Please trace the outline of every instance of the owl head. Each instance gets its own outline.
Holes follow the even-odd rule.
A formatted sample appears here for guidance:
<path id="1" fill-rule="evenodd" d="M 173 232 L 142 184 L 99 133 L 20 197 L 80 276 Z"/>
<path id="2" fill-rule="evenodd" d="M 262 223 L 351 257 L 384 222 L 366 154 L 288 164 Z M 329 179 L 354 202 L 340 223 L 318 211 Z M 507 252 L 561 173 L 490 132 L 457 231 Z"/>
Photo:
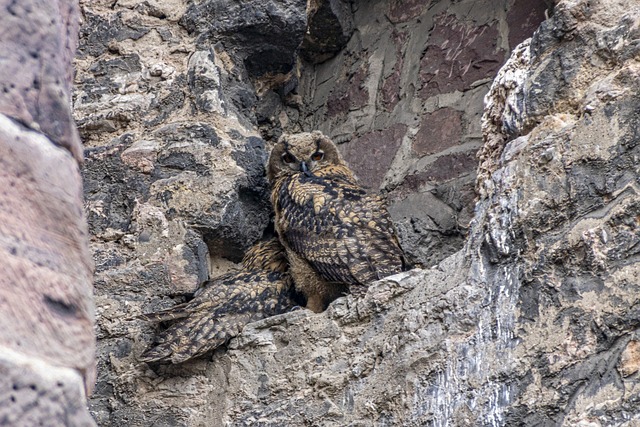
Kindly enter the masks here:
<path id="1" fill-rule="evenodd" d="M 267 178 L 272 183 L 277 179 L 284 176 L 289 176 L 297 174 L 304 174 L 310 176 L 316 171 L 328 165 L 343 165 L 345 164 L 335 144 L 326 136 L 319 131 L 308 133 L 284 134 L 281 136 L 271 152 L 267 168 Z"/>

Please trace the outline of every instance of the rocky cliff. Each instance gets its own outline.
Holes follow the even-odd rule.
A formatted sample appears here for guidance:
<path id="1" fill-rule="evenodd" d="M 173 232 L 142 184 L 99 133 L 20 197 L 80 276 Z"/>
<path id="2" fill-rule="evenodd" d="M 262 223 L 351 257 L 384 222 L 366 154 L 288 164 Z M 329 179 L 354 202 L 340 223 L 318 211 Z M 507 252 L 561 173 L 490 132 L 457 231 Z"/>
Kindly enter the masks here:
<path id="1" fill-rule="evenodd" d="M 147 1 L 81 2 L 82 18 L 73 108 L 85 147 L 85 198 L 94 255 L 98 345 L 98 383 L 89 407 L 99 425 L 570 425 L 625 424 L 640 416 L 634 405 L 638 398 L 637 281 L 638 212 L 637 127 L 639 8 L 634 2 L 572 0 L 553 3 L 514 1 L 254 1 Z M 414 262 L 425 267 L 375 283 L 363 299 L 342 298 L 320 315 L 301 310 L 248 325 L 241 336 L 209 357 L 178 366 L 149 366 L 136 360 L 153 335 L 154 329 L 134 316 L 178 303 L 203 280 L 231 268 L 255 240 L 272 231 L 263 168 L 269 142 L 283 131 L 317 129 L 332 136 L 364 183 L 387 194 L 405 249 Z"/>

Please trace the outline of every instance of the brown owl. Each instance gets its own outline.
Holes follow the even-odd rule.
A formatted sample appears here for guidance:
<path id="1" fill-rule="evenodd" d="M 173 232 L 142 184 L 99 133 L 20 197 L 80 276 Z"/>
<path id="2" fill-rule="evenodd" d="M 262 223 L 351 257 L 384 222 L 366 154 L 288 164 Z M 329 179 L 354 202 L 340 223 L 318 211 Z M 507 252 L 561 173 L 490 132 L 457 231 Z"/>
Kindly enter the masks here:
<path id="1" fill-rule="evenodd" d="M 203 283 L 195 293 L 191 301 L 165 310 L 140 316 L 146 320 L 158 322 L 173 321 L 169 327 L 156 336 L 155 344 L 144 352 L 140 359 L 147 362 L 163 362 L 180 363 L 201 355 L 220 346 L 239 334 L 247 323 L 285 312 L 295 306 L 293 289 L 284 250 L 276 238 L 253 246 L 243 258 L 243 269 Z"/>
<path id="2" fill-rule="evenodd" d="M 267 167 L 267 176 L 272 186 L 271 200 L 275 211 L 275 228 L 286 251 L 291 274 L 298 290 L 308 298 L 307 307 L 316 312 L 324 310 L 329 303 L 349 290 L 356 291 L 370 282 L 404 270 L 405 264 L 404 257 L 383 199 L 377 195 L 370 194 L 357 184 L 357 180 L 340 155 L 335 144 L 319 131 L 282 136 L 272 150 Z"/>

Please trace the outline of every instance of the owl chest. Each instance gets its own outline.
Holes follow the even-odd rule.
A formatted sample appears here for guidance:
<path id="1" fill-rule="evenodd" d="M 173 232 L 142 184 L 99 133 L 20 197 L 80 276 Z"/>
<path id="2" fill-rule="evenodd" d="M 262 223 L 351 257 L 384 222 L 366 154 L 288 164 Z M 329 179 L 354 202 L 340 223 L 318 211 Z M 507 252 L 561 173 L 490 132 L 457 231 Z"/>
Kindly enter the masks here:
<path id="1" fill-rule="evenodd" d="M 324 190 L 323 186 L 315 184 L 292 180 L 280 186 L 274 205 L 275 209 L 277 226 L 282 231 L 288 231 L 294 229 L 305 230 L 312 233 L 321 234 L 331 227 L 336 212 L 335 203 L 339 197 L 339 193 L 333 194 Z"/>

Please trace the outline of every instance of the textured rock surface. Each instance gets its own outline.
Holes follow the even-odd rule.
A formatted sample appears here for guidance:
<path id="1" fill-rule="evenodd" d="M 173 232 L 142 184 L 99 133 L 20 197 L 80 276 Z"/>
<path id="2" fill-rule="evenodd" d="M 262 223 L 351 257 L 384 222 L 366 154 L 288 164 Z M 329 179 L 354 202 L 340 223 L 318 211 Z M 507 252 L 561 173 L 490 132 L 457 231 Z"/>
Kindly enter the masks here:
<path id="1" fill-rule="evenodd" d="M 41 425 L 67 427 L 96 426 L 86 407 L 86 400 L 82 377 L 77 370 L 57 365 L 49 364 L 39 357 L 30 357 L 3 347 L 0 356 L 0 423 L 5 426 L 34 426 Z"/>
<path id="2" fill-rule="evenodd" d="M 313 2 L 304 17 L 305 3 L 250 2 L 245 27 L 238 20 L 217 20 L 230 2 L 85 2 L 76 80 L 75 113 L 86 143 L 85 192 L 96 265 L 100 375 L 90 409 L 100 425 L 382 425 L 537 425 L 622 424 L 640 416 L 634 405 L 638 398 L 637 275 L 638 207 L 637 182 L 637 6 L 611 0 L 560 2 L 529 43 L 513 48 L 542 22 L 547 2 L 432 1 L 352 2 L 353 36 L 333 58 L 332 46 L 318 46 L 298 28 L 324 21 L 335 38 L 350 31 L 343 1 Z M 180 302 L 205 276 L 223 271 L 270 226 L 262 167 L 266 150 L 258 131 L 268 140 L 281 132 L 316 128 L 334 137 L 363 180 L 387 192 L 402 239 L 414 260 L 437 267 L 412 272 L 377 283 L 364 300 L 340 299 L 323 315 L 300 311 L 257 322 L 215 355 L 177 367 L 149 367 L 136 359 L 151 339 L 152 328 L 132 316 Z M 263 12 L 286 20 L 290 34 L 268 71 L 248 59 L 286 32 L 266 26 L 252 33 Z M 482 100 L 497 70 L 513 49 L 511 59 L 493 84 L 481 128 Z M 318 64 L 301 63 L 290 72 L 293 45 L 301 41 L 303 55 Z M 473 215 L 474 181 L 480 197 Z M 475 151 L 482 147 L 477 181 Z"/>
<path id="3" fill-rule="evenodd" d="M 303 39 L 307 25 L 306 0 L 287 0 L 283 1 L 263 0 L 254 0 L 239 2 L 228 0 L 207 0 L 197 4 L 191 4 L 180 22 L 188 32 L 197 34 L 196 45 L 208 47 L 219 41 L 239 64 L 243 64 L 249 75 L 257 77 L 268 74 L 289 73 L 294 66 L 296 51 Z"/>
<path id="4" fill-rule="evenodd" d="M 187 370 L 183 379 L 193 386 L 200 397 L 185 404 L 184 399 L 175 399 L 175 391 L 162 392 L 161 378 L 135 359 L 150 342 L 154 326 L 131 318 L 138 314 L 174 305 L 210 276 L 227 271 L 268 228 L 270 211 L 264 171 L 267 150 L 248 113 L 255 107 L 257 97 L 244 65 L 246 52 L 236 52 L 224 37 L 215 47 L 207 42 L 224 22 L 203 19 L 194 30 L 188 25 L 198 7 L 215 9 L 215 2 L 188 5 L 184 2 L 120 2 L 112 10 L 110 2 L 83 2 L 83 23 L 77 65 L 74 109 L 85 144 L 85 164 L 83 170 L 86 209 L 92 238 L 91 246 L 96 263 L 95 287 L 98 322 L 98 381 L 90 407 L 99 425 L 148 425 L 156 422 L 166 425 L 196 425 L 204 422 L 212 411 L 210 401 L 221 389 L 217 365 L 202 363 L 195 371 Z M 304 18 L 304 2 L 298 10 L 291 1 L 285 10 L 267 8 L 275 14 Z M 174 378 L 175 385 L 168 388 L 184 389 L 184 383 Z"/>
<path id="5" fill-rule="evenodd" d="M 94 310 L 91 291 L 93 266 L 88 247 L 88 231 L 82 209 L 82 192 L 78 161 L 81 157 L 81 147 L 69 104 L 72 70 L 71 61 L 76 47 L 78 10 L 74 3 L 61 1 L 47 2 L 26 0 L 19 2 L 0 1 L 0 47 L 3 58 L 0 62 L 0 254 L 0 410 L 0 425 L 95 425 L 86 408 L 85 395 L 93 389 L 95 378 L 95 337 L 93 332 Z"/>

